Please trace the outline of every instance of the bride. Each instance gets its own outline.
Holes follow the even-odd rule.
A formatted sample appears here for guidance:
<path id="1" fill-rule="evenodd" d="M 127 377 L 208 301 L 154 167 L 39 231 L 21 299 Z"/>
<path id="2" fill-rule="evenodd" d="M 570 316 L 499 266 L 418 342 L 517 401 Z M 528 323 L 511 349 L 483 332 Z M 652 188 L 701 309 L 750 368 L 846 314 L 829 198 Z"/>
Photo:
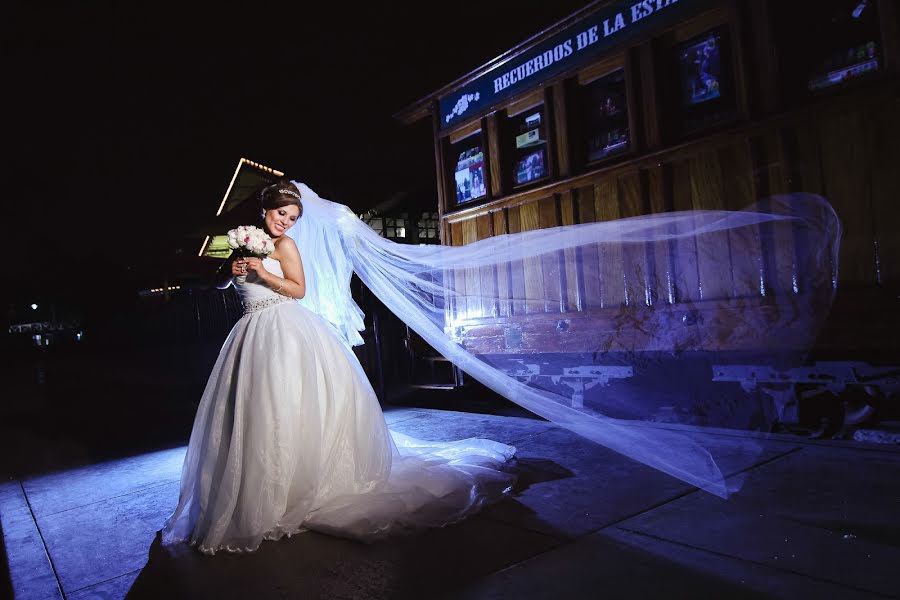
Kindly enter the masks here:
<path id="1" fill-rule="evenodd" d="M 285 179 L 261 190 L 263 228 L 274 240 L 275 250 L 269 257 L 229 259 L 226 265 L 232 276 L 246 276 L 246 280 L 227 278 L 223 286 L 234 284 L 244 303 L 244 313 L 224 342 L 199 405 L 183 466 L 178 506 L 163 527 L 163 543 L 187 542 L 205 553 L 255 551 L 263 540 L 274 540 L 309 529 L 361 540 L 372 540 L 394 533 L 444 525 L 464 518 L 485 504 L 499 499 L 510 490 L 515 477 L 501 469 L 516 451 L 512 446 L 478 438 L 446 443 L 427 443 L 388 430 L 377 398 L 357 358 L 335 324 L 295 300 L 326 291 L 312 289 L 318 278 L 307 278 L 298 244 L 285 234 L 303 217 L 304 206 L 299 187 Z"/>

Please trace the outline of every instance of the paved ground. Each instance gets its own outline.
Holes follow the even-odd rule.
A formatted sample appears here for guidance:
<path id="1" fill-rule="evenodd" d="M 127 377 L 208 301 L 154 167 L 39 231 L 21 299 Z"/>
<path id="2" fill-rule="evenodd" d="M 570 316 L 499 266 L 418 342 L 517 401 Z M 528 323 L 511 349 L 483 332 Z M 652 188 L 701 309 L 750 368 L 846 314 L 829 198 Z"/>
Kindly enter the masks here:
<path id="1" fill-rule="evenodd" d="M 900 596 L 900 447 L 844 442 L 813 442 L 791 437 L 772 437 L 754 463 L 734 467 L 747 477 L 742 491 L 726 501 L 695 489 L 539 420 L 507 416 L 400 407 L 385 411 L 392 427 L 415 436 L 448 439 L 481 435 L 517 445 L 520 482 L 513 497 L 460 524 L 370 546 L 309 532 L 262 546 L 257 554 L 204 556 L 186 547 L 163 548 L 156 533 L 176 503 L 183 446 L 57 472 L 10 480 L 0 485 L 0 522 L 11 582 L 2 589 L 19 599 L 220 598 L 628 598 L 872 598 Z"/>

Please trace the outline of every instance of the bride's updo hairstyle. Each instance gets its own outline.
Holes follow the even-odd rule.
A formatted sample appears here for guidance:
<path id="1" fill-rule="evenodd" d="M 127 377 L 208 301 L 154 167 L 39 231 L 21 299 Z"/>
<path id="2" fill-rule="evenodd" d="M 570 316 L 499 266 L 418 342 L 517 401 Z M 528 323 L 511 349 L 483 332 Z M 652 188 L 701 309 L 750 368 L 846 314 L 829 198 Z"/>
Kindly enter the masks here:
<path id="1" fill-rule="evenodd" d="M 282 207 L 290 205 L 296 205 L 299 209 L 298 220 L 303 214 L 303 207 L 298 188 L 288 179 L 280 179 L 274 183 L 263 188 L 259 193 L 260 203 L 263 210 L 268 210 Z"/>

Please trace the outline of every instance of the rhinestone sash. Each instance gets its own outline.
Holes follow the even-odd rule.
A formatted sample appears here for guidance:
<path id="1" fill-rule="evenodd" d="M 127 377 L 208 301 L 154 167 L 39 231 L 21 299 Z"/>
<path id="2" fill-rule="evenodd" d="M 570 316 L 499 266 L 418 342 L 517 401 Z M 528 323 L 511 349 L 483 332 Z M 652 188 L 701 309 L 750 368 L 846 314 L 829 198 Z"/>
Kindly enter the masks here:
<path id="1" fill-rule="evenodd" d="M 293 300 L 288 297 L 280 295 L 272 295 L 261 298 L 245 301 L 243 307 L 243 311 L 244 315 L 262 310 L 286 302 Z"/>

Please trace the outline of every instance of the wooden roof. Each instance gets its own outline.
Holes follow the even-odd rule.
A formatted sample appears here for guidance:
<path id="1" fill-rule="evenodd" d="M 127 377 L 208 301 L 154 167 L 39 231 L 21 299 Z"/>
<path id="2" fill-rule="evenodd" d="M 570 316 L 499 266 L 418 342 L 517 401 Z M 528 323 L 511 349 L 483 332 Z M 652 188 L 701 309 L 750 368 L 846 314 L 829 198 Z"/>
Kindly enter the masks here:
<path id="1" fill-rule="evenodd" d="M 264 185 L 273 182 L 285 174 L 282 172 L 245 158 L 240 158 L 228 187 L 215 215 L 218 216 L 230 212 L 244 201 L 254 192 Z"/>
<path id="2" fill-rule="evenodd" d="M 212 223 L 204 226 L 207 231 L 211 228 L 219 234 L 236 225 L 231 223 L 235 218 L 240 219 L 247 210 L 239 210 L 246 200 L 261 187 L 275 181 L 285 174 L 280 171 L 245 158 L 240 158 L 230 182 L 219 205 Z M 219 256 L 220 251 L 210 252 L 217 249 L 212 248 L 210 242 L 215 240 L 215 234 L 211 235 L 207 233 L 200 249 L 198 256 L 211 255 Z"/>

